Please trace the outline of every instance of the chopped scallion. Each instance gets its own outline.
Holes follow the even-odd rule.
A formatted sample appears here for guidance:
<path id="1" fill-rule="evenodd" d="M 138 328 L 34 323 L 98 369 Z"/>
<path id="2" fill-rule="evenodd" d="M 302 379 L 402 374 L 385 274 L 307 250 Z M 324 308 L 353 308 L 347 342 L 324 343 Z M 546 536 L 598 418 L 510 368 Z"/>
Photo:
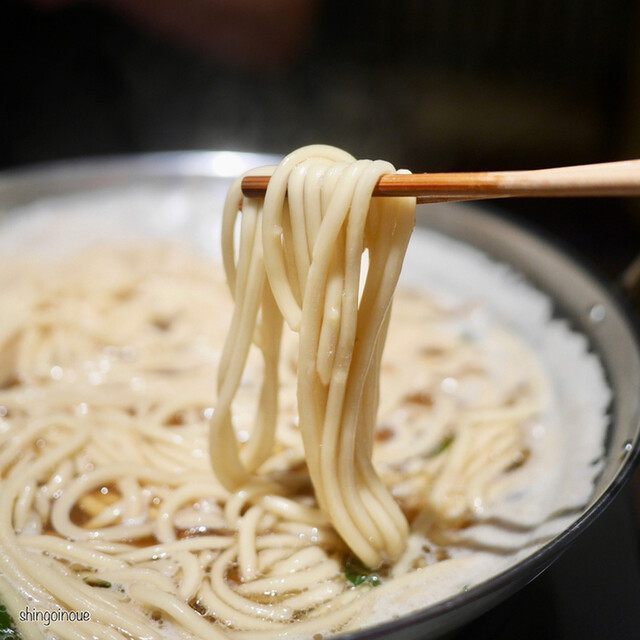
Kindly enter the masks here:
<path id="1" fill-rule="evenodd" d="M 456 436 L 450 435 L 442 439 L 442 441 L 431 451 L 430 457 L 434 457 L 444 452 L 453 442 Z"/>

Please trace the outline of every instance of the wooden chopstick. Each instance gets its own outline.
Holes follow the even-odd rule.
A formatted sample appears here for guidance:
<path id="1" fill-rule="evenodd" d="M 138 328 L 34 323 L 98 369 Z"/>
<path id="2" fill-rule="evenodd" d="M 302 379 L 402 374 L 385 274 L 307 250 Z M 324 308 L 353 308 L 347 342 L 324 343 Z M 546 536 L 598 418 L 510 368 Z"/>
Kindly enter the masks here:
<path id="1" fill-rule="evenodd" d="M 571 197 L 640 196 L 640 159 L 615 162 L 537 170 L 454 173 L 393 174 L 380 177 L 372 196 L 416 196 L 419 203 L 431 203 L 509 197 Z M 263 197 L 269 180 L 269 176 L 248 176 L 242 180 L 242 189 L 245 197 Z"/>

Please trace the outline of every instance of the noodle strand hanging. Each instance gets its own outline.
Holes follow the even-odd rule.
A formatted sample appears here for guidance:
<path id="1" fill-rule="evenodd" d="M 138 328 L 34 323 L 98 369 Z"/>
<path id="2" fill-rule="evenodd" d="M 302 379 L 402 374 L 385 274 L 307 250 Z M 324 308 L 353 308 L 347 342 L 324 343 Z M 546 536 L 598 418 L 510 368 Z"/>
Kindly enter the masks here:
<path id="1" fill-rule="evenodd" d="M 304 444 L 306 462 L 318 502 L 338 533 L 366 566 L 374 567 L 398 557 L 404 547 L 408 530 L 406 519 L 371 465 L 372 446 L 379 392 L 379 367 L 387 330 L 392 296 L 398 280 L 406 247 L 413 227 L 415 198 L 370 198 L 379 176 L 396 172 L 388 162 L 358 161 L 339 149 L 317 145 L 295 151 L 273 170 L 264 203 L 243 199 L 237 258 L 231 256 L 240 180 L 230 190 L 225 207 L 224 235 L 225 263 L 236 306 L 219 373 L 219 399 L 212 421 L 210 455 L 216 476 L 231 492 L 241 487 L 265 459 L 273 446 L 277 409 L 277 375 L 282 317 L 290 329 L 301 334 L 297 361 L 299 422 Z M 263 354 L 265 370 L 254 429 L 241 454 L 237 454 L 230 409 L 253 340 L 257 342 Z M 363 254 L 368 256 L 368 268 L 363 268 Z"/>

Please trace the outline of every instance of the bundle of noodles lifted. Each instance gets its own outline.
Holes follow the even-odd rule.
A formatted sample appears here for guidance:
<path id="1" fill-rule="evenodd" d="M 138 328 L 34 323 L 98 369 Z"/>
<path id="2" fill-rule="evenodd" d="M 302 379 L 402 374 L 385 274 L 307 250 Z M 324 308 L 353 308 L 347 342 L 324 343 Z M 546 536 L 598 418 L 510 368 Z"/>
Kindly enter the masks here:
<path id="1" fill-rule="evenodd" d="M 299 479 L 277 478 L 256 473 L 274 448 L 278 405 L 278 380 L 283 320 L 300 337 L 297 355 L 297 405 L 306 463 L 321 514 L 291 501 L 279 500 L 296 520 L 313 522 L 325 517 L 364 566 L 374 568 L 398 558 L 405 546 L 408 533 L 407 520 L 371 464 L 379 396 L 380 365 L 388 327 L 392 299 L 414 223 L 415 198 L 371 198 L 378 177 L 396 171 L 387 161 L 356 160 L 343 151 L 328 146 L 310 146 L 291 153 L 272 173 L 264 200 L 242 197 L 239 178 L 230 189 L 225 205 L 223 227 L 223 262 L 236 307 L 218 371 L 218 397 L 210 433 L 210 455 L 216 477 L 231 492 L 243 489 L 251 493 L 284 496 L 296 492 Z M 253 432 L 240 452 L 232 425 L 232 408 L 252 342 L 263 352 L 264 374 Z M 238 214 L 241 218 L 238 247 L 233 239 Z M 261 512 L 255 507 L 254 525 Z"/>

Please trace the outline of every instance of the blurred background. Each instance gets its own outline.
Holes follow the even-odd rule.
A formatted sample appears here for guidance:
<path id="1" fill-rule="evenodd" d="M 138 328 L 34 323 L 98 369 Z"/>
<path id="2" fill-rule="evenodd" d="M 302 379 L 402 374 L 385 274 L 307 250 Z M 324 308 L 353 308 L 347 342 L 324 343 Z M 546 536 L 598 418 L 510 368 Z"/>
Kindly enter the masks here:
<path id="1" fill-rule="evenodd" d="M 357 156 L 382 158 L 414 171 L 529 169 L 640 157 L 640 2 L 636 0 L 352 0 L 2 0 L 0 11 L 0 170 L 34 163 L 87 156 L 173 150 L 220 149 L 283 153 L 317 141 L 342 147 Z M 520 638 L 628 638 L 640 629 L 640 583 L 637 530 L 629 519 L 628 503 L 618 502 L 609 521 L 600 521 L 577 542 L 577 551 L 507 606 L 482 621 L 468 638 L 508 638 L 516 628 Z M 551 234 L 590 260 L 613 284 L 640 251 L 640 199 L 593 200 L 510 200 L 489 205 L 500 212 Z M 583 558 L 605 558 L 596 577 L 579 569 Z"/>
<path id="2" fill-rule="evenodd" d="M 384 158 L 414 171 L 525 169 L 640 157 L 640 3 L 636 0 L 484 0 L 368 0 L 50 0 L 3 0 L 0 12 L 0 51 L 3 68 L 0 107 L 0 168 L 71 157 L 185 149 L 226 149 L 283 153 L 303 144 L 322 142 L 343 147 L 356 156 Z M 640 212 L 637 202 L 611 201 L 508 202 L 507 208 L 592 253 L 610 276 L 619 273 L 640 247 Z M 607 225 L 597 227 L 605 210 Z"/>

